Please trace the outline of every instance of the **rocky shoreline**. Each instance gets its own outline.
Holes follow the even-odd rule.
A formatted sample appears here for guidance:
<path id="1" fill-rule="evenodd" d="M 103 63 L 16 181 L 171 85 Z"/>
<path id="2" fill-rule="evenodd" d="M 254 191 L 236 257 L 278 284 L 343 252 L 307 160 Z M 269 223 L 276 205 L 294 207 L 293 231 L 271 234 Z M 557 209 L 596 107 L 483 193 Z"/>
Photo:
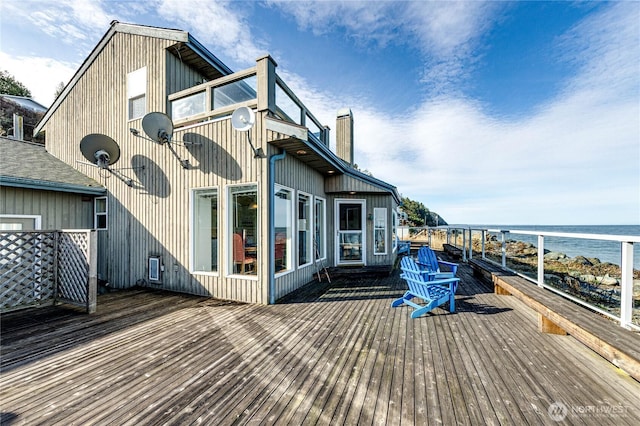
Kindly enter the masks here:
<path id="1" fill-rule="evenodd" d="M 619 265 L 607 262 L 602 262 L 597 258 L 580 256 L 570 257 L 563 253 L 545 250 L 544 259 L 545 282 L 559 289 L 612 312 L 618 312 L 620 307 L 621 269 Z M 507 267 L 535 279 L 537 278 L 538 251 L 536 245 L 516 240 L 506 240 L 506 247 Z M 494 236 L 490 236 L 485 242 L 485 256 L 496 262 L 501 262 L 502 243 Z M 633 269 L 633 284 L 634 306 L 640 310 L 640 270 Z M 446 233 L 434 232 L 431 237 L 431 246 L 437 250 L 446 240 Z M 474 236 L 473 241 L 474 254 L 480 255 L 482 248 L 481 238 Z"/>
<path id="2" fill-rule="evenodd" d="M 619 265 L 601 261 L 597 258 L 589 258 L 582 256 L 570 257 L 563 253 L 545 250 L 544 259 L 545 282 L 550 285 L 607 310 L 618 313 L 620 306 L 621 269 Z M 535 279 L 537 274 L 537 263 L 538 259 L 537 248 L 533 244 L 508 239 L 506 246 L 507 266 L 512 269 Z M 485 241 L 485 254 L 489 257 L 499 261 L 501 257 L 501 241 Z M 634 306 L 640 309 L 640 270 L 633 270 L 633 281 Z M 481 241 L 474 241 L 474 251 L 481 252 Z"/>

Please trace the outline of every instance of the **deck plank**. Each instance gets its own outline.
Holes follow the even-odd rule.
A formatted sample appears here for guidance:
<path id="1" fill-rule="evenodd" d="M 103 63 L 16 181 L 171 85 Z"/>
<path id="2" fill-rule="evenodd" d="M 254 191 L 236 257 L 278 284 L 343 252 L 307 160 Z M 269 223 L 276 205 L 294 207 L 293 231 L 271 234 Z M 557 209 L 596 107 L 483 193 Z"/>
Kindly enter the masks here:
<path id="1" fill-rule="evenodd" d="M 456 299 L 457 312 L 439 308 L 420 318 L 411 320 L 409 307 L 390 308 L 391 301 L 404 293 L 404 283 L 396 274 L 382 278 L 348 276 L 333 283 L 306 287 L 274 306 L 250 305 L 144 289 L 101 294 L 95 316 L 60 307 L 12 313 L 1 316 L 0 407 L 2 424 L 122 424 L 393 424 L 556 424 L 547 413 L 550 403 L 561 402 L 568 406 L 567 424 L 638 424 L 640 420 L 640 384 L 570 336 L 555 336 L 538 332 L 535 312 L 514 297 L 495 296 L 489 287 L 474 277 L 470 268 L 463 264 L 458 271 L 462 279 Z"/>

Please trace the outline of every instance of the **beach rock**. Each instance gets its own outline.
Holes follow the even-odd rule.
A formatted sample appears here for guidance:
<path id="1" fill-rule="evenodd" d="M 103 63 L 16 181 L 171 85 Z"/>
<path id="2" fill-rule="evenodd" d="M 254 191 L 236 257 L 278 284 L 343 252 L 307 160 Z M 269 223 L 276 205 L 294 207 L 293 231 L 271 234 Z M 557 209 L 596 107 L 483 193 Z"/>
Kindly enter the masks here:
<path id="1" fill-rule="evenodd" d="M 612 286 L 619 285 L 618 279 L 605 275 L 607 276 L 597 277 L 597 282 L 601 284 L 601 285 Z"/>
<path id="2" fill-rule="evenodd" d="M 550 252 L 544 255 L 544 257 L 545 260 L 556 260 L 554 261 L 562 260 L 567 258 L 566 254 L 558 252 Z"/>
<path id="3" fill-rule="evenodd" d="M 576 257 L 570 260 L 569 264 L 572 266 L 576 265 L 585 266 L 593 266 L 593 263 L 588 259 L 582 256 L 576 256 Z"/>
<path id="4" fill-rule="evenodd" d="M 587 274 L 585 275 L 581 275 L 578 277 L 581 281 L 589 283 L 595 283 L 597 280 L 595 275 Z"/>

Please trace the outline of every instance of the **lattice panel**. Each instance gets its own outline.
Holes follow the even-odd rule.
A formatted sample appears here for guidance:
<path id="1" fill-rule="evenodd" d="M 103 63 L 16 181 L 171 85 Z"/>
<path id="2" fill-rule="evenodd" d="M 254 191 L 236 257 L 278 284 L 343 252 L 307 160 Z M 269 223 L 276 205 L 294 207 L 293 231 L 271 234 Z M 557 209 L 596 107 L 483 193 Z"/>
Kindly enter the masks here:
<path id="1" fill-rule="evenodd" d="M 55 293 L 55 257 L 54 253 L 56 233 L 28 232 L 0 232 L 0 310 L 5 311 L 35 305 L 52 303 Z"/>
<path id="2" fill-rule="evenodd" d="M 60 238 L 58 244 L 58 298 L 72 303 L 85 305 L 88 299 L 89 255 L 88 247 L 89 243 L 87 232 L 66 232 L 60 234 Z"/>

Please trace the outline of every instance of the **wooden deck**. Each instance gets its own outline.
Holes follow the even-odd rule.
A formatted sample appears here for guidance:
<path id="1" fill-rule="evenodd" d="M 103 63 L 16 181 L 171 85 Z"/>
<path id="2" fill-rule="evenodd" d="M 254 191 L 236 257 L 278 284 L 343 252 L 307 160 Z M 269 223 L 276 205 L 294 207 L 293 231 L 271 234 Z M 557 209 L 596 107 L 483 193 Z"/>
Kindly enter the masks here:
<path id="1" fill-rule="evenodd" d="M 561 416 L 566 407 L 565 424 L 640 424 L 640 384 L 571 337 L 538 333 L 536 315 L 515 298 L 494 296 L 491 289 L 474 278 L 469 267 L 461 265 L 455 315 L 440 307 L 429 315 L 412 321 L 409 307 L 390 308 L 391 300 L 402 295 L 405 285 L 396 275 L 389 278 L 341 279 L 330 287 L 317 283 L 273 306 L 240 304 L 167 293 L 138 290 L 100 295 L 94 316 L 56 307 L 2 315 L 0 396 L 1 424 L 53 425 L 226 424 L 408 424 L 557 424 L 552 416 Z"/>

